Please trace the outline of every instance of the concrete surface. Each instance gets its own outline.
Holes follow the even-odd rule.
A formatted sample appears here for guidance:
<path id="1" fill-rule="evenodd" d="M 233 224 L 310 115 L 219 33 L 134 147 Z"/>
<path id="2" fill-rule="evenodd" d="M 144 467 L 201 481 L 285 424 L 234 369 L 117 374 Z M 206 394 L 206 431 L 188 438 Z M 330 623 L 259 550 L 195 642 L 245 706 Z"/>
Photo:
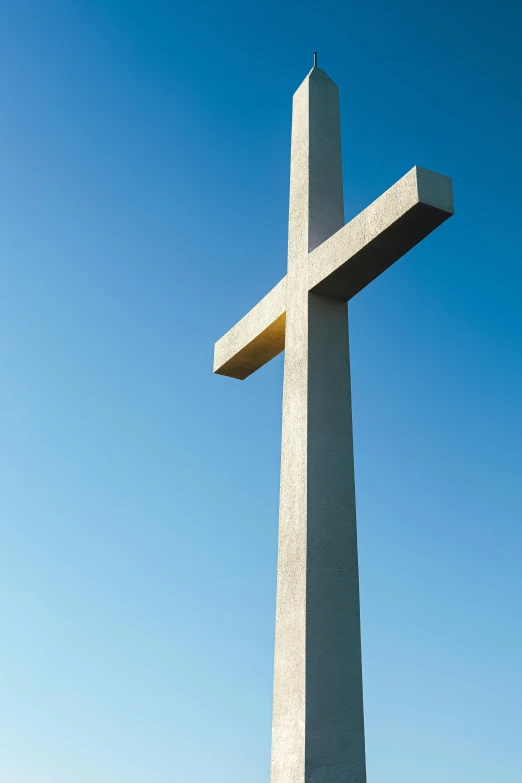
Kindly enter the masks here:
<path id="1" fill-rule="evenodd" d="M 356 516 L 355 507 L 347 301 L 454 212 L 450 179 L 416 167 L 355 218 L 344 226 L 338 89 L 325 72 L 315 66 L 294 95 L 293 110 L 287 276 L 216 344 L 214 372 L 243 379 L 285 349 L 272 743 L 271 783 L 366 783 Z"/>
<path id="2" fill-rule="evenodd" d="M 313 237 L 310 246 L 312 250 L 303 261 L 308 271 L 308 290 L 337 299 L 348 301 L 373 280 L 453 214 L 453 197 L 451 180 L 447 177 L 416 166 L 357 216 L 316 247 Z M 285 345 L 286 277 L 240 321 L 215 344 L 214 372 L 243 380 L 283 350 Z"/>

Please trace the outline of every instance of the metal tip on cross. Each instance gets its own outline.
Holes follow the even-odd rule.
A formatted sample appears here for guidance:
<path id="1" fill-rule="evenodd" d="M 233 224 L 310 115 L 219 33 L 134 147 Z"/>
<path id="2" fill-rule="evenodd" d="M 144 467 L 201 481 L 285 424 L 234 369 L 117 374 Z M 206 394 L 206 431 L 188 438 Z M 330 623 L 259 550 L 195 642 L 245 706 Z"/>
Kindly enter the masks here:
<path id="1" fill-rule="evenodd" d="M 314 52 L 314 67 L 317 67 L 317 52 Z"/>

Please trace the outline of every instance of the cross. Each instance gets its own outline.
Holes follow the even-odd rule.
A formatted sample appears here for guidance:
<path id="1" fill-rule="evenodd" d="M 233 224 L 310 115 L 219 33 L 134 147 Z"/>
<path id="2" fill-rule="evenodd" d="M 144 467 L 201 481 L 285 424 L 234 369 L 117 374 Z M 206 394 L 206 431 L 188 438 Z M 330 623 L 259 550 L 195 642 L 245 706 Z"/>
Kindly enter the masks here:
<path id="1" fill-rule="evenodd" d="M 215 345 L 214 372 L 243 380 L 285 349 L 284 366 L 281 469 L 272 734 L 271 783 L 366 783 L 362 677 L 360 615 L 347 302 L 454 213 L 451 179 L 416 166 L 348 224 L 344 223 L 339 97 L 338 87 L 316 64 L 293 96 L 287 275 Z"/>

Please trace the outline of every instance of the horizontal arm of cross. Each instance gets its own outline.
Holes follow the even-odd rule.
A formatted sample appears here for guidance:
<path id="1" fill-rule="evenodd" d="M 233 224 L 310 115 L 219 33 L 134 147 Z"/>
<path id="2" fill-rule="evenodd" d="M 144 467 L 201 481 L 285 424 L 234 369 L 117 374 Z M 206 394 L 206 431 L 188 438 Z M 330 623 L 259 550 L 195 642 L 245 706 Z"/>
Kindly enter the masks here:
<path id="1" fill-rule="evenodd" d="M 348 301 L 454 213 L 452 183 L 450 178 L 419 167 L 415 167 L 356 217 L 324 242 L 309 255 L 308 285 L 310 290 L 329 297 Z"/>
<path id="2" fill-rule="evenodd" d="M 328 297 L 346 301 L 350 299 L 453 214 L 453 198 L 451 178 L 415 166 L 400 180 L 362 212 L 308 255 L 308 290 Z M 286 302 L 286 276 L 240 321 L 215 344 L 214 372 L 242 380 L 280 353 L 285 344 Z"/>

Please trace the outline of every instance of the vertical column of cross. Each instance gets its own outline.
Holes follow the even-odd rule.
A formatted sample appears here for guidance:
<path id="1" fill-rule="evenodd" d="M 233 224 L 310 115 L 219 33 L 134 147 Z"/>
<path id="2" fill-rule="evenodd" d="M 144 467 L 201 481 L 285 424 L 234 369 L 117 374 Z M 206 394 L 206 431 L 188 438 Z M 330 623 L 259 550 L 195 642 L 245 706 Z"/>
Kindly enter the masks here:
<path id="1" fill-rule="evenodd" d="M 307 293 L 307 254 L 344 224 L 338 88 L 321 69 L 314 68 L 295 94 L 293 106 L 283 418 L 272 751 L 271 783 L 365 783 L 365 772 L 357 549 L 347 319 L 346 303 Z"/>

